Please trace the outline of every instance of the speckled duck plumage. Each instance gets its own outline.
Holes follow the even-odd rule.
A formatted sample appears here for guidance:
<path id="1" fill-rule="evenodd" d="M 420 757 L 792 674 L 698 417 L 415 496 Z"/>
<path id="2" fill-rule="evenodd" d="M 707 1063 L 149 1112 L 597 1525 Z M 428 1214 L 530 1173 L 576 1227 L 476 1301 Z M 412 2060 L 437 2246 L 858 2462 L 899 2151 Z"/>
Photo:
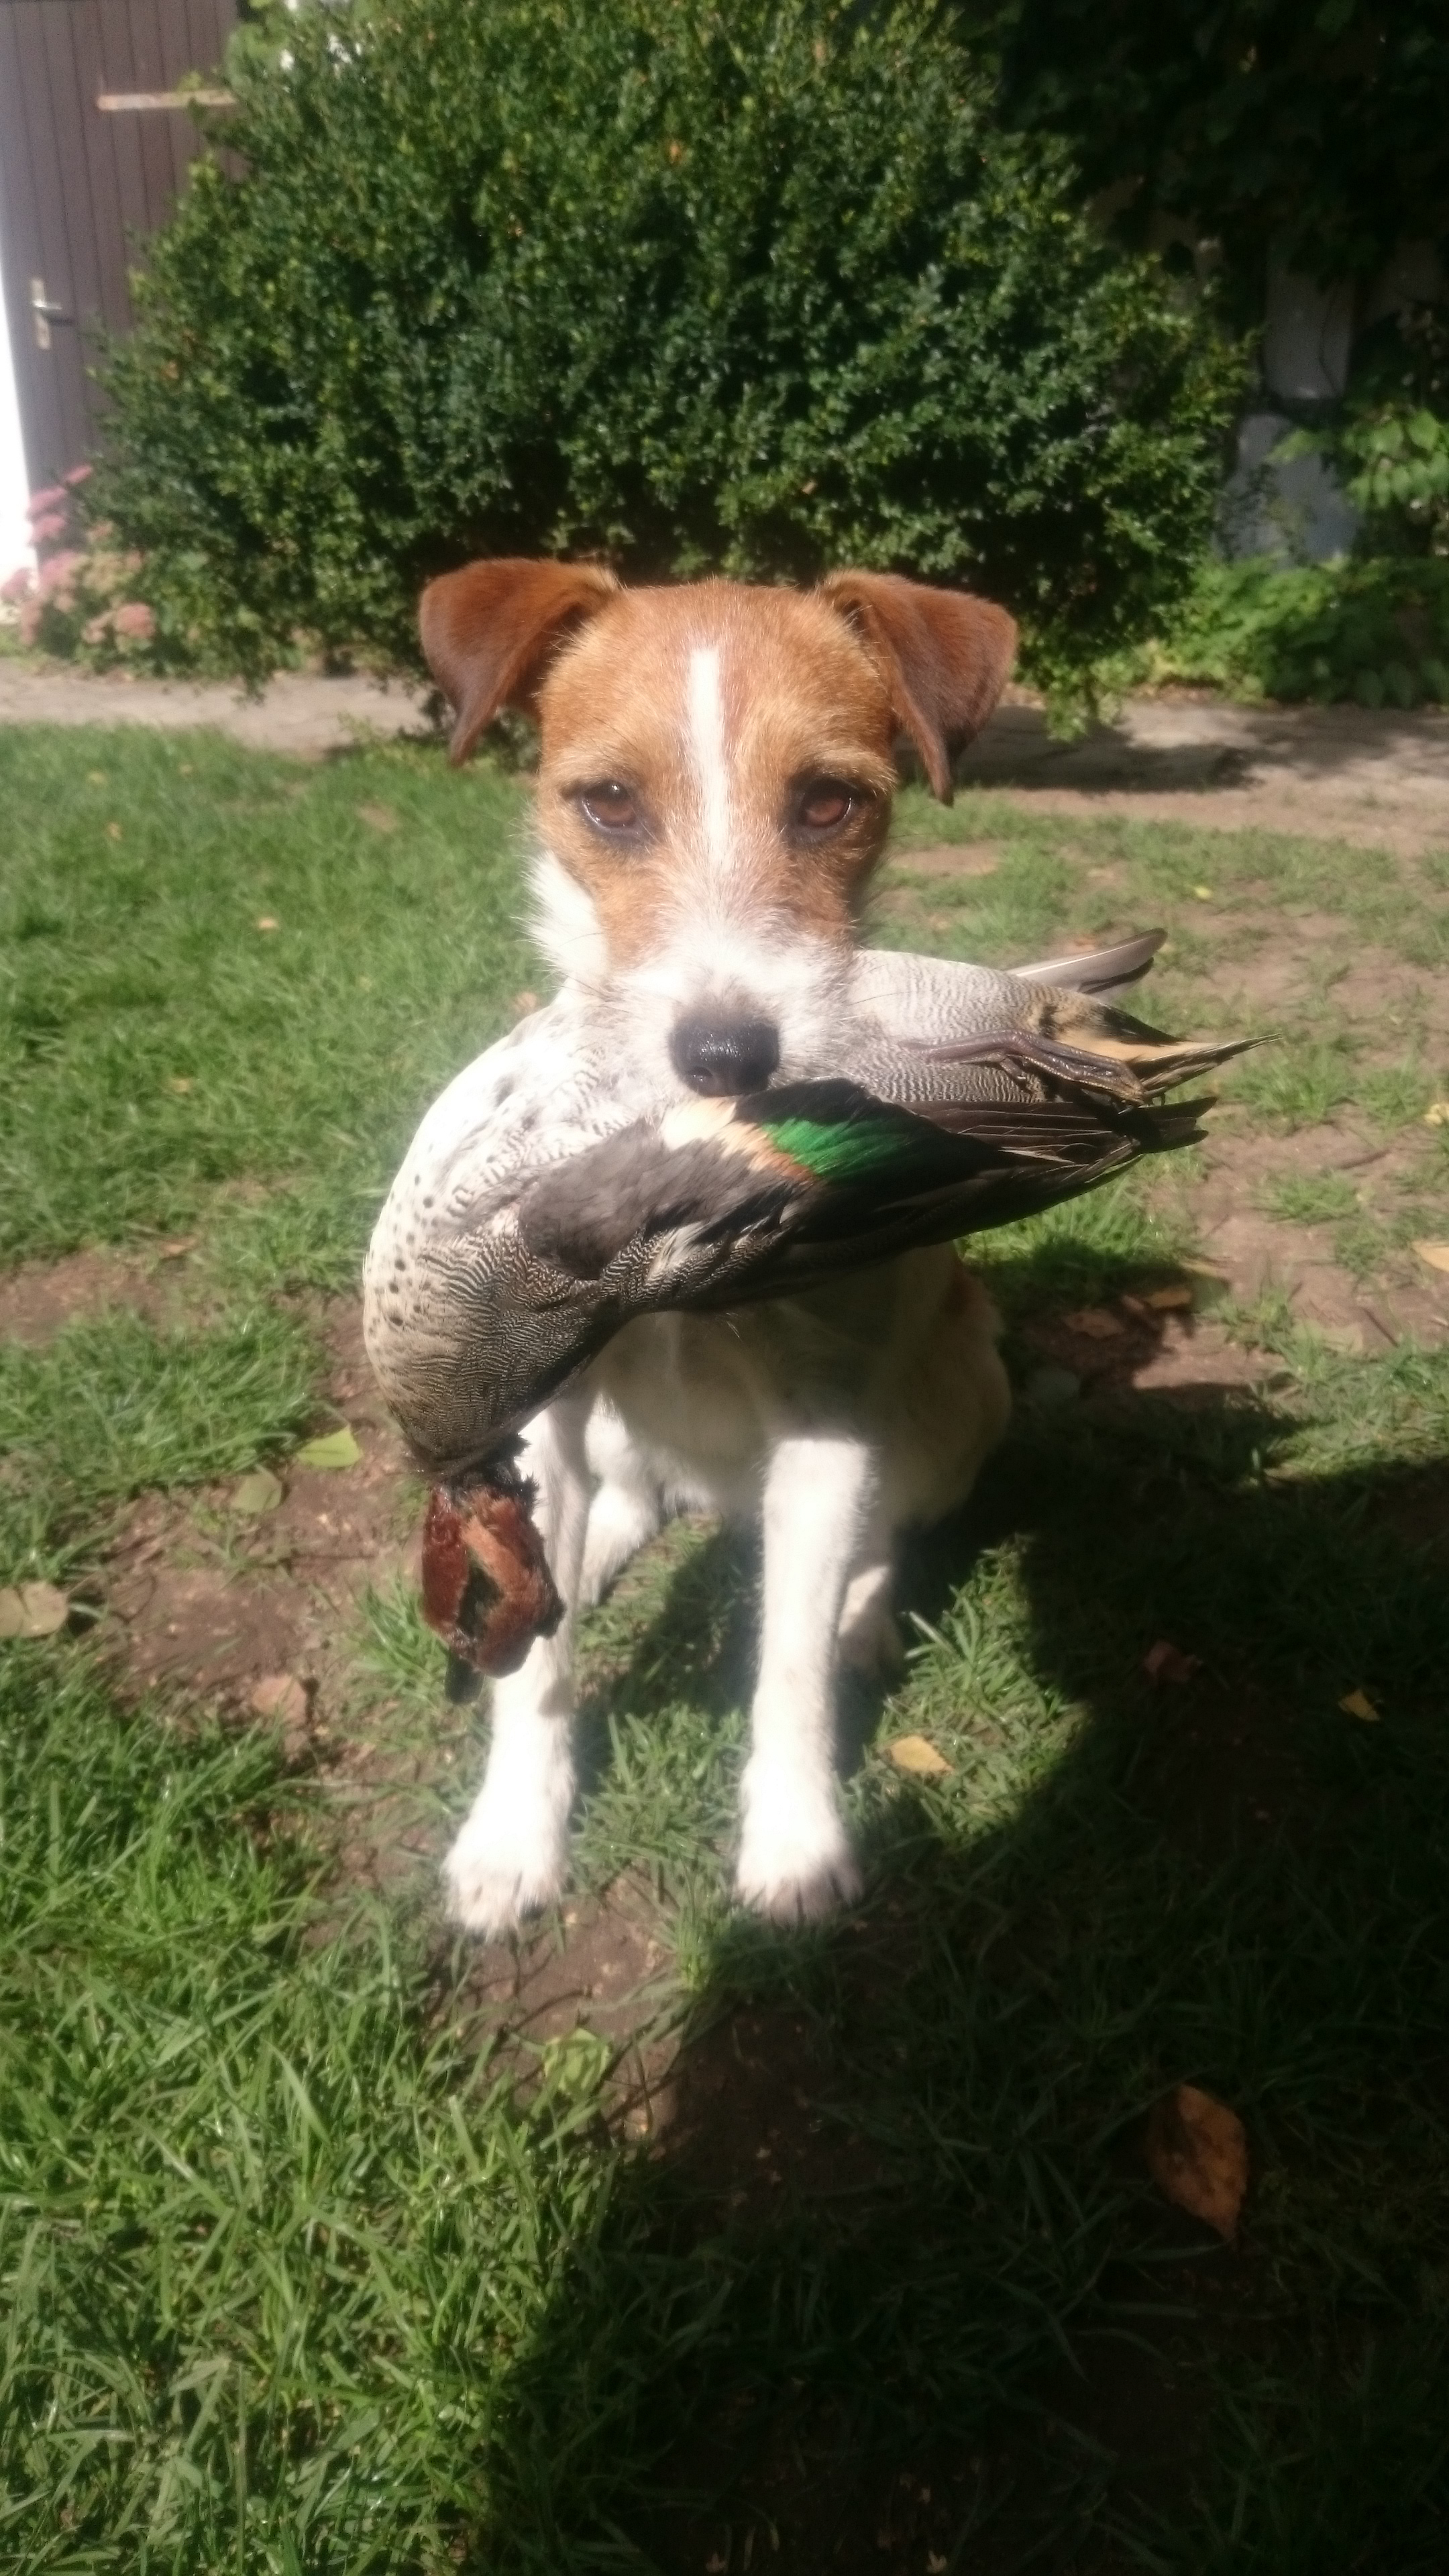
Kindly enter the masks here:
<path id="1" fill-rule="evenodd" d="M 1110 997 L 1145 974 L 1161 937 L 1151 933 L 1115 949 L 1005 973 L 908 954 L 860 950 L 847 963 L 828 1061 L 784 1062 L 767 1089 L 744 1097 L 708 1097 L 642 1077 L 606 1003 L 568 989 L 460 1073 L 424 1118 L 378 1221 L 365 1268 L 365 1327 L 369 1356 L 416 1456 L 470 1520 L 469 1496 L 507 1479 L 510 1438 L 634 1316 L 654 1309 L 717 1308 L 805 1291 L 840 1271 L 1012 1220 L 1084 1191 L 1142 1155 L 1193 1141 L 1202 1101 L 1168 1102 L 1162 1095 L 1237 1051 L 1237 1042 L 1176 1042 L 1115 1008 Z"/>

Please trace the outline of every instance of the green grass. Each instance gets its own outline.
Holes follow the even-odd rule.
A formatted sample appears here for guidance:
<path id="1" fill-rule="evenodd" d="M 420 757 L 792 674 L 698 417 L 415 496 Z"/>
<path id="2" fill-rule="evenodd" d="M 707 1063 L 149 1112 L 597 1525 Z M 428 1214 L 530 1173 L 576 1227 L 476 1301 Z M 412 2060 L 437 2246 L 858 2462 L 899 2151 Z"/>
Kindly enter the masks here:
<path id="1" fill-rule="evenodd" d="M 260 1731 L 130 1700 L 85 1633 L 0 1647 L 0 2555 L 18 2570 L 372 2576 L 726 2567 L 1057 2568 L 1429 2576 L 1449 2529 L 1449 2101 L 1449 1732 L 1445 1726 L 1449 1359 L 1411 1346 L 1351 1360 L 1268 1303 L 1236 1323 L 1275 1355 L 1269 1385 L 1191 1411 L 1141 1397 L 1023 1413 L 966 1520 L 912 1552 L 910 1673 L 886 1705 L 846 1692 L 851 1800 L 871 1886 L 847 1924 L 790 1939 L 738 1918 L 724 1900 L 755 1616 L 750 1545 L 681 1524 L 587 1628 L 577 1888 L 646 1917 L 664 1951 L 647 2010 L 683 2030 L 669 2126 L 639 2142 L 614 2117 L 621 2077 L 590 2033 L 500 2048 L 469 1957 L 440 1927 L 430 1876 L 366 1903 L 339 1884 L 331 1789 Z M 105 1532 L 129 1498 L 282 1459 L 322 1413 L 314 1289 L 352 1281 L 372 1207 L 416 1112 L 534 977 L 517 928 L 518 788 L 405 750 L 305 770 L 208 741 L 0 731 L 11 846 L 0 867 L 4 1238 L 11 1259 L 196 1230 L 197 1323 L 166 1332 L 119 1312 L 0 1356 L 0 1585 L 42 1574 L 93 1595 Z M 1293 840 L 1056 818 L 969 796 L 947 815 L 906 797 L 900 842 L 991 839 L 994 876 L 897 879 L 882 935 L 1000 958 L 1146 919 L 1171 931 L 1152 1011 L 1186 1026 L 1231 1019 L 1230 976 L 1283 905 L 1333 917 L 1338 964 L 1370 945 L 1400 961 L 1440 938 L 1433 883 L 1393 863 Z M 1223 1086 L 1222 1143 L 1347 1117 L 1406 1156 L 1404 1194 L 1370 1208 L 1376 1166 L 1275 1182 L 1272 1221 L 1352 1228 L 1367 1277 L 1435 1203 L 1447 1140 L 1420 1121 L 1447 1068 L 1337 1021 L 1328 972 Z M 1023 1366 L 1032 1317 L 1162 1280 L 1194 1245 L 1192 1166 L 1149 1172 L 979 1248 Z M 471 1717 L 440 1705 L 438 1652 L 402 1589 L 368 1599 L 351 1642 L 355 1724 L 418 1755 L 439 1845 L 472 1784 Z M 1164 2211 L 1141 2166 L 1144 2110 L 1184 2079 L 1230 2101 L 1248 2124 L 1253 2178 L 1241 2249 L 1228 2254 Z M 1167 2472 L 1112 2459 L 1158 2381 L 1179 2391 Z M 904 2473 L 933 2496 L 914 2542 L 876 2547 Z M 936 1783 L 904 1778 L 882 1746 L 924 1731 L 953 1767 Z M 1161 1636 L 1202 1661 L 1191 1685 L 1153 1690 L 1141 1659 Z M 1338 1706 L 1356 1688 L 1382 1712 L 1366 1725 Z"/>
<path id="2" fill-rule="evenodd" d="M 238 1230 L 257 1235 L 256 1193 L 281 1194 L 263 1227 L 259 1271 L 326 1278 L 342 1246 L 350 1254 L 405 1142 L 413 1106 L 507 1023 L 509 996 L 527 980 L 516 869 L 498 862 L 516 841 L 522 801 L 517 787 L 480 767 L 440 799 L 435 761 L 402 747 L 304 772 L 210 737 L 53 733 L 7 726 L 0 735 L 0 795 L 13 829 L 0 897 L 0 1260 L 189 1227 L 225 1190 L 243 1197 Z"/>

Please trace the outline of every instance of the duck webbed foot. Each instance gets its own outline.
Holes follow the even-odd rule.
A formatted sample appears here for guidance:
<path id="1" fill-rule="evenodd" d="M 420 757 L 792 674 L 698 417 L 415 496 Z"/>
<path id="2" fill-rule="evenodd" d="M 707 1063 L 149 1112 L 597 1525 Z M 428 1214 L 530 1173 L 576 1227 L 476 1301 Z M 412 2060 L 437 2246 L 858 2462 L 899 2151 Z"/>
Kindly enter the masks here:
<path id="1" fill-rule="evenodd" d="M 449 1697 L 468 1697 L 467 1672 L 500 1677 L 519 1669 L 536 1637 L 552 1635 L 564 1611 L 531 1512 L 535 1488 L 501 1452 L 467 1474 L 436 1483 L 428 1499 L 422 1542 L 422 1600 L 425 1619 L 449 1648 Z"/>

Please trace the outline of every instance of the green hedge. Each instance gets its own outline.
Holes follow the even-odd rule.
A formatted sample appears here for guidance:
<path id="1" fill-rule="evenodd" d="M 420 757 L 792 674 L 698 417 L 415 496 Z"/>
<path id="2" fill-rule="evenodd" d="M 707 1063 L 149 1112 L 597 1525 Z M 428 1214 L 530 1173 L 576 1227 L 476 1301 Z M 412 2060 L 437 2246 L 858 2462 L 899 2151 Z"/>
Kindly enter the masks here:
<path id="1" fill-rule="evenodd" d="M 387 0 L 287 19 L 285 53 L 244 35 L 234 63 L 243 111 L 215 129 L 246 175 L 202 165 L 141 289 L 139 329 L 114 359 L 112 457 L 95 502 L 146 555 L 160 649 L 261 670 L 304 642 L 334 652 L 408 653 L 417 587 L 434 570 L 476 553 L 601 550 L 633 574 L 803 576 L 849 561 L 978 584 L 1024 618 L 1036 675 L 1070 691 L 1101 656 L 1143 635 L 1183 587 L 1210 524 L 1241 367 L 1205 309 L 1183 301 L 1156 264 L 1117 253 L 1071 209 L 1071 166 L 1057 144 L 1008 138 L 994 122 L 990 86 L 929 0 L 866 8 L 804 0 Z"/>
<path id="2" fill-rule="evenodd" d="M 1449 561 L 1391 557 L 1288 568 L 1269 559 L 1206 564 L 1161 643 L 1152 647 L 1140 676 L 1211 684 L 1234 694 L 1289 700 L 1356 701 L 1370 707 L 1449 703 Z"/>

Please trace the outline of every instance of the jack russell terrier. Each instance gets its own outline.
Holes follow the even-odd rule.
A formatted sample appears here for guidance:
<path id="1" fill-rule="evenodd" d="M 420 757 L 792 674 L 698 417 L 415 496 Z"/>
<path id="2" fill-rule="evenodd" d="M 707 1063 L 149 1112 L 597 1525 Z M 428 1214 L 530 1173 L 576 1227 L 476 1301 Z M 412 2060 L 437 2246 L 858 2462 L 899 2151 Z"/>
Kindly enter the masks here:
<path id="1" fill-rule="evenodd" d="M 809 594 L 726 583 L 626 590 L 599 567 L 495 560 L 437 579 L 424 594 L 420 626 L 431 671 L 457 711 L 451 757 L 461 761 L 504 707 L 533 715 L 541 733 L 533 878 L 538 941 L 563 981 L 625 1004 L 634 1047 L 685 1095 L 753 1095 L 828 1048 L 832 999 L 890 823 L 896 739 L 907 735 L 937 796 L 950 800 L 952 752 L 986 722 L 1012 665 L 1016 628 L 999 606 L 887 575 L 838 572 Z M 1009 1392 L 986 1294 L 947 1245 L 891 1258 L 818 1291 L 722 1313 L 639 1316 L 528 1428 L 520 1466 L 536 1485 L 535 1516 L 565 1609 L 561 1623 L 494 1692 L 491 1747 L 483 1786 L 446 1863 L 454 1915 L 472 1931 L 503 1935 L 562 1890 L 574 1782 L 573 1625 L 672 1511 L 688 1505 L 763 1523 L 763 1604 L 735 1883 L 740 1899 L 783 1924 L 816 1918 L 857 1895 L 861 1883 L 836 1782 L 834 1698 L 837 1660 L 882 1671 L 900 1658 L 889 1595 L 898 1534 L 959 1506 L 1009 1418 Z"/>

